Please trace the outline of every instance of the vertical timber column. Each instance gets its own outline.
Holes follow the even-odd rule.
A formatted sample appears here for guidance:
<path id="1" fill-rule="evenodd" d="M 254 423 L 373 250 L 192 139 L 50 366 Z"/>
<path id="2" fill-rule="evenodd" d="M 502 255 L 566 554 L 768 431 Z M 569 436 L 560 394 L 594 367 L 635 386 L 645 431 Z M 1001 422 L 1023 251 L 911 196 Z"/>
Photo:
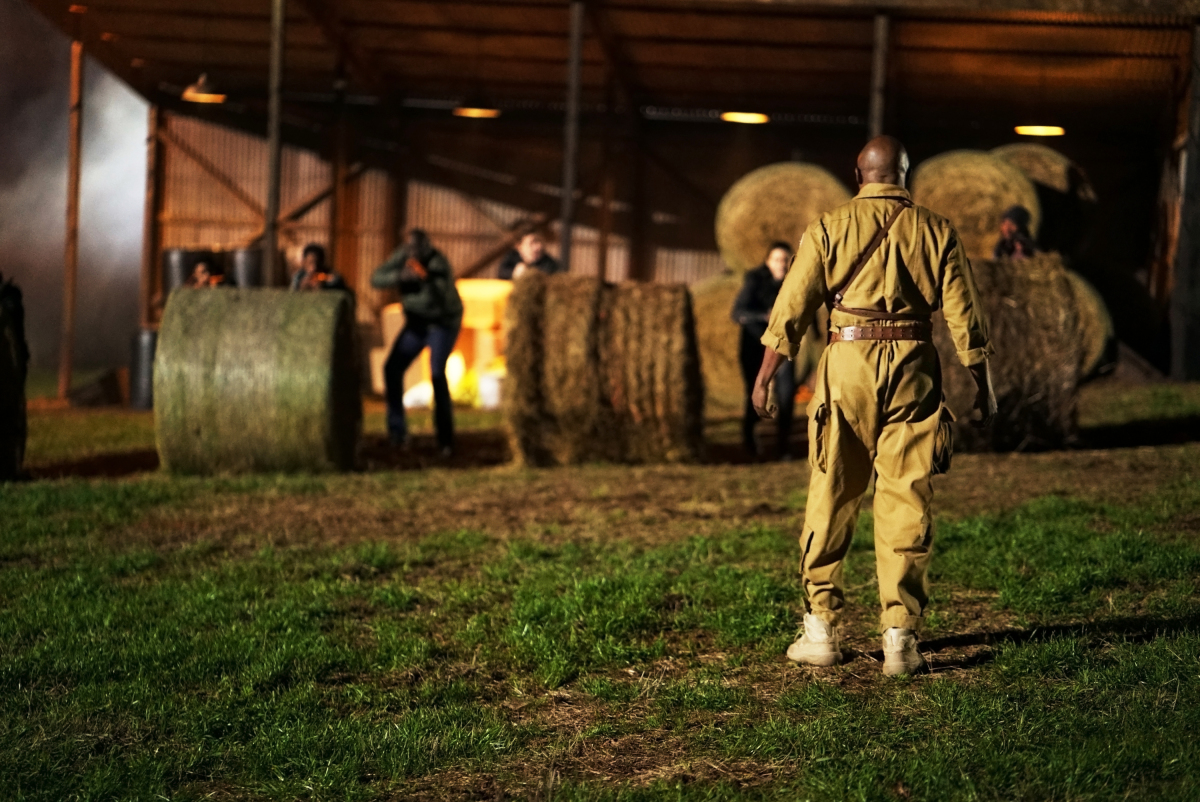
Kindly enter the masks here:
<path id="1" fill-rule="evenodd" d="M 1175 264 L 1174 286 L 1171 298 L 1171 377 L 1180 380 L 1200 380 L 1200 25 L 1193 28 L 1187 138 L 1184 153 L 1183 194 L 1180 211 L 1180 222 Z"/>
<path id="2" fill-rule="evenodd" d="M 579 153 L 579 129 L 582 40 L 585 7 L 583 0 L 573 0 L 570 4 L 570 33 L 568 65 L 562 196 L 560 232 L 561 239 L 560 260 L 564 271 L 570 271 L 574 214 L 574 198 L 577 180 Z"/>
<path id="3" fill-rule="evenodd" d="M 70 88 L 69 103 L 68 177 L 62 322 L 58 382 L 58 397 L 64 400 L 68 398 L 72 375 L 78 265 L 79 212 L 81 165 L 81 132 L 83 105 L 83 84 L 84 54 L 82 41 L 74 40 L 71 46 Z"/>
<path id="4" fill-rule="evenodd" d="M 268 182 L 263 243 L 264 285 L 269 286 L 278 286 L 283 278 L 283 266 L 280 262 L 278 246 L 278 221 L 280 209 L 281 151 L 282 82 L 284 65 L 285 14 L 286 10 L 285 0 L 272 0 L 270 69 L 269 74 L 268 119 Z"/>
<path id="5" fill-rule="evenodd" d="M 148 112 L 146 177 L 144 211 L 143 243 L 141 273 L 139 292 L 139 326 L 144 329 L 155 324 L 154 301 L 156 293 L 161 292 L 160 281 L 161 271 L 158 270 L 160 237 L 159 228 L 159 216 L 161 204 L 162 171 L 161 146 L 159 142 L 159 129 L 162 119 L 161 109 L 156 105 L 151 105 Z"/>
<path id="6" fill-rule="evenodd" d="M 629 148 L 631 192 L 630 225 L 628 280 L 649 281 L 653 279 L 655 269 L 656 251 L 648 242 L 647 231 L 649 212 L 647 162 L 644 152 L 645 124 L 640 119 L 633 122 L 634 129 L 630 138 Z"/>
<path id="7" fill-rule="evenodd" d="M 335 111 L 333 167 L 333 190 L 329 212 L 329 229 L 328 256 L 334 269 L 340 270 L 343 257 L 341 251 L 342 245 L 341 222 L 345 201 L 347 162 L 347 131 L 345 89 L 345 80 L 342 67 L 339 63 L 337 79 L 335 81 Z"/>
<path id="8" fill-rule="evenodd" d="M 612 163 L 613 159 L 613 145 L 612 140 L 614 124 L 613 120 L 615 99 L 613 76 L 610 69 L 606 78 L 606 93 L 602 151 L 602 174 L 600 220 L 597 254 L 597 276 L 602 280 L 606 280 L 610 243 L 613 227 L 613 212 L 612 208 L 616 189 Z"/>
<path id="9" fill-rule="evenodd" d="M 890 20 L 887 14 L 876 14 L 874 22 L 874 40 L 869 117 L 869 137 L 873 138 L 884 133 L 884 123 L 886 108 L 886 85 L 890 28 Z"/>

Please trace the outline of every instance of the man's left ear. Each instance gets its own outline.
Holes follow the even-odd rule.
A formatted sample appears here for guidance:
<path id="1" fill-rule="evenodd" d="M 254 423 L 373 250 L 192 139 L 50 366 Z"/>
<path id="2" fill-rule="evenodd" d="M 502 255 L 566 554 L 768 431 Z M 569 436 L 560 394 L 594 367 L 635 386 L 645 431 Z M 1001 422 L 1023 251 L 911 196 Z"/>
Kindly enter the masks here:
<path id="1" fill-rule="evenodd" d="M 856 167 L 854 171 L 855 179 L 856 183 L 860 186 L 862 186 L 863 182 L 861 171 Z"/>

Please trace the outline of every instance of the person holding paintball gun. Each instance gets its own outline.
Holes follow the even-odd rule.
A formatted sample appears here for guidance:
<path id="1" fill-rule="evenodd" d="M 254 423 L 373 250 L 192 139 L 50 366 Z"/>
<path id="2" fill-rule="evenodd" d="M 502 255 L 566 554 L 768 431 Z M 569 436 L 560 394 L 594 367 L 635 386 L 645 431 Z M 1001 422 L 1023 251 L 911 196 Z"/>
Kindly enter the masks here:
<path id="1" fill-rule="evenodd" d="M 456 287 L 452 270 L 446 257 L 431 245 L 428 235 L 422 229 L 412 229 L 406 242 L 372 273 L 371 284 L 375 289 L 398 289 L 405 316 L 405 324 L 393 345 L 384 367 L 389 438 L 394 445 L 406 447 L 409 439 L 403 400 L 405 371 L 427 346 L 430 350 L 435 422 L 438 445 L 444 458 L 453 454 L 454 429 L 452 405 L 446 373 L 446 363 L 456 343 L 462 322 L 463 304 Z"/>

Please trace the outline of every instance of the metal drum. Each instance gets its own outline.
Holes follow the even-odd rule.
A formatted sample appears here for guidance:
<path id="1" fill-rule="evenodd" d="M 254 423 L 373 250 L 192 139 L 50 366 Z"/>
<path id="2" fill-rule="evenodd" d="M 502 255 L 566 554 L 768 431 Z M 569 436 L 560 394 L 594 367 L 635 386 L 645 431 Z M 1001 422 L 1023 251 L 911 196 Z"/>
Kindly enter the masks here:
<path id="1" fill-rule="evenodd" d="M 263 285 L 263 254 L 261 248 L 245 248 L 225 252 L 226 268 L 225 273 L 228 280 L 238 288 L 259 287 Z"/>
<path id="2" fill-rule="evenodd" d="M 130 406 L 135 409 L 148 410 L 153 408 L 153 371 L 157 342 L 157 331 L 150 329 L 140 329 L 133 339 L 129 381 L 130 385 Z"/>

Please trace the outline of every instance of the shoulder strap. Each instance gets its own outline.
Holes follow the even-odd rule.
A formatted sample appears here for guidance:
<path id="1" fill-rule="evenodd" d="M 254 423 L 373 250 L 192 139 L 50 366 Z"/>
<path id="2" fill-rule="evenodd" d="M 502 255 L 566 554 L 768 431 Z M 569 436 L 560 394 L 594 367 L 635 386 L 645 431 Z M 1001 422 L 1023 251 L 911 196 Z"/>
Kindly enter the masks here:
<path id="1" fill-rule="evenodd" d="M 899 315 L 873 310 L 850 309 L 842 305 L 844 294 L 857 278 L 866 264 L 882 243 L 888 232 L 903 211 L 915 205 L 909 198 L 899 196 L 880 196 L 863 199 L 877 199 L 894 200 L 899 203 L 887 219 L 883 227 L 878 230 L 855 260 L 848 276 L 833 292 L 831 307 L 855 314 L 891 319 L 906 319 L 911 316 Z"/>

